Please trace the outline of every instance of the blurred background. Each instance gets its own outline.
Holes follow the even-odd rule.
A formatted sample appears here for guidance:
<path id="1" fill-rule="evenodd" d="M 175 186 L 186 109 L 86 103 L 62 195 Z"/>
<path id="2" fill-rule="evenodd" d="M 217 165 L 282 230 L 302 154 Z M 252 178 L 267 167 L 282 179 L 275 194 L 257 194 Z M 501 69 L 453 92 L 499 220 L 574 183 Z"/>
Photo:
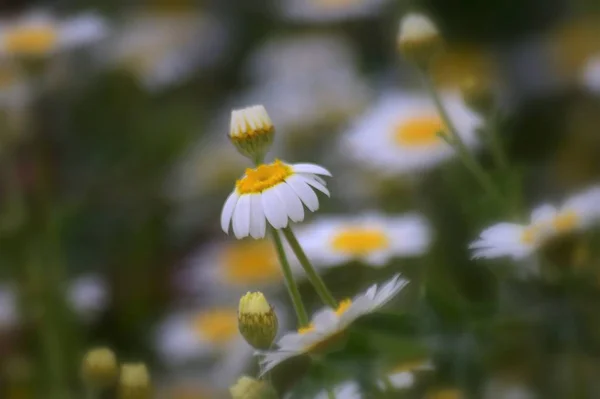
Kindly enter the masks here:
<path id="1" fill-rule="evenodd" d="M 344 216 L 374 211 L 389 215 L 418 212 L 429 220 L 432 244 L 418 256 L 392 260 L 384 267 L 373 268 L 356 260 L 322 270 L 337 297 L 350 296 L 397 271 L 417 280 L 427 268 L 428 306 L 413 305 L 410 291 L 401 304 L 419 320 L 419 328 L 400 343 L 391 343 L 394 333 L 379 341 L 400 358 L 428 336 L 425 355 L 435 364 L 412 389 L 392 397 L 424 397 L 431 387 L 450 386 L 473 398 L 600 398 L 600 326 L 596 311 L 599 303 L 596 233 L 577 238 L 560 249 L 570 267 L 586 270 L 565 284 L 550 284 L 510 277 L 510 265 L 469 261 L 468 245 L 485 226 L 513 217 L 487 201 L 465 168 L 456 159 L 429 169 L 403 173 L 383 170 L 346 150 L 344 138 L 388 94 L 417 93 L 423 88 L 414 67 L 398 54 L 396 40 L 400 17 L 415 9 L 434 19 L 445 39 L 445 52 L 436 59 L 431 72 L 438 86 L 450 89 L 472 75 L 492 81 L 501 111 L 500 131 L 512 173 L 507 185 L 525 211 L 543 201 L 555 201 L 599 182 L 600 166 L 600 3 L 593 0 L 233 0 L 79 1 L 40 2 L 11 0 L 0 2 L 0 374 L 0 398 L 45 398 L 49 388 L 70 387 L 64 397 L 81 397 L 80 360 L 89 347 L 109 346 L 121 361 L 146 363 L 150 371 L 155 398 L 229 398 L 227 389 L 244 373 L 257 374 L 251 348 L 238 335 L 236 313 L 240 294 L 261 288 L 276 307 L 282 333 L 294 327 L 294 318 L 271 244 L 229 237 L 220 230 L 219 212 L 236 179 L 251 165 L 227 140 L 231 109 L 264 103 L 278 131 L 271 156 L 291 162 L 315 162 L 332 171 L 331 199 L 322 199 L 319 214 Z M 292 364 L 276 380 L 281 393 L 291 386 L 315 385 L 304 364 Z M 349 352 L 336 363 L 351 378 L 358 378 L 362 354 Z M 495 319 L 498 285 L 508 293 L 511 311 Z M 312 312 L 320 306 L 307 282 L 300 285 Z M 486 168 L 493 160 L 484 145 L 476 153 Z M 506 396 L 514 386 L 532 396 Z"/>

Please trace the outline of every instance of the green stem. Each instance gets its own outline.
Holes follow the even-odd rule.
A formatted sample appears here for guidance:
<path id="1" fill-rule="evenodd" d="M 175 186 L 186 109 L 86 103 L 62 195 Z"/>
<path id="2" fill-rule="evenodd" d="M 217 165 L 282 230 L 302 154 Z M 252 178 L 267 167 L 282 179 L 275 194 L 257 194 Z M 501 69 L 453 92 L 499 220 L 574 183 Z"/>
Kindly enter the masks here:
<path id="1" fill-rule="evenodd" d="M 451 136 L 442 133 L 442 138 L 450 145 L 454 148 L 465 166 L 475 178 L 487 194 L 499 202 L 499 204 L 504 204 L 500 193 L 489 176 L 473 156 L 462 139 L 451 119 L 430 76 L 425 71 L 421 70 L 422 75 L 426 88 L 430 94 L 441 117 Z"/>
<path id="2" fill-rule="evenodd" d="M 490 113 L 487 118 L 487 125 L 484 130 L 487 137 L 486 137 L 490 147 L 494 161 L 498 170 L 503 171 L 508 170 L 508 160 L 505 153 L 498 129 L 500 120 L 499 111 L 495 110 Z"/>
<path id="3" fill-rule="evenodd" d="M 337 302 L 327 287 L 310 262 L 296 238 L 290 226 L 283 228 L 283 233 L 291 247 L 306 273 L 311 283 L 322 300 L 327 305 L 333 308 L 337 308 Z"/>
<path id="4" fill-rule="evenodd" d="M 273 229 L 272 231 L 273 239 L 286 284 L 294 308 L 297 316 L 298 320 L 300 326 L 306 326 L 309 324 L 309 320 L 303 304 L 301 296 L 294 278 L 281 241 L 278 231 Z"/>

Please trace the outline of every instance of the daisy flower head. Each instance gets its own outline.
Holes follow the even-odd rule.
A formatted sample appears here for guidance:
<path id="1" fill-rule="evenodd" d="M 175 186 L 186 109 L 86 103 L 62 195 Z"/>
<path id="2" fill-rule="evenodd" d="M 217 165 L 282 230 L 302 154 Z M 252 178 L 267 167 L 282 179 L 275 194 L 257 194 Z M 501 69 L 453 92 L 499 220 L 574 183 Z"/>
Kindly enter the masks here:
<path id="1" fill-rule="evenodd" d="M 455 151 L 439 135 L 449 133 L 432 100 L 423 93 L 407 94 L 393 93 L 385 96 L 365 115 L 359 119 L 355 125 L 343 138 L 343 149 L 348 152 L 351 159 L 362 163 L 369 168 L 386 175 L 408 174 L 429 169 L 453 157 Z M 443 92 L 442 100 L 464 143 L 471 148 L 477 144 L 476 129 L 481 123 L 480 117 L 469 109 L 462 100 L 459 94 L 454 92 Z"/>
<path id="2" fill-rule="evenodd" d="M 368 17 L 377 14 L 386 1 L 384 0 L 287 0 L 281 3 L 283 15 L 290 20 L 306 22 L 321 23 L 326 23 L 338 21 L 358 19 Z"/>
<path id="3" fill-rule="evenodd" d="M 350 217 L 336 216 L 323 217 L 299 230 L 299 240 L 305 250 L 316 264 L 327 266 L 333 266 L 345 263 L 352 260 L 358 260 L 375 267 L 382 267 L 393 257 L 417 256 L 422 254 L 428 249 L 431 239 L 431 232 L 428 224 L 422 216 L 414 214 L 399 216 L 387 216 L 373 212 Z"/>
<path id="4" fill-rule="evenodd" d="M 433 367 L 432 363 L 428 360 L 419 359 L 421 360 L 405 363 L 401 363 L 389 371 L 386 376 L 388 381 L 394 389 L 399 390 L 407 389 L 415 385 L 416 375 L 419 371 L 431 370 Z M 383 380 L 377 384 L 384 389 L 386 385 Z"/>
<path id="5" fill-rule="evenodd" d="M 532 254 L 551 239 L 574 232 L 584 230 L 597 223 L 600 218 L 600 188 L 594 187 L 571 197 L 565 201 L 563 205 L 557 208 L 549 204 L 543 205 L 532 211 L 529 224 L 500 223 L 487 228 L 480 235 L 479 239 L 472 243 L 469 248 L 473 250 L 473 258 L 489 258 L 510 257 L 514 259 L 522 259 Z"/>
<path id="6" fill-rule="evenodd" d="M 306 163 L 294 164 L 288 164 L 276 159 L 273 163 L 260 165 L 252 169 L 247 169 L 243 177 L 238 180 L 235 188 L 226 201 L 221 214 L 221 228 L 228 234 L 230 225 L 233 225 L 233 232 L 238 239 L 250 236 L 256 239 L 263 238 L 266 232 L 267 221 L 274 229 L 281 229 L 287 227 L 288 219 L 298 223 L 304 219 L 304 204 L 312 213 L 319 208 L 319 200 L 314 190 L 318 190 L 329 197 L 329 192 L 323 179 L 320 175 L 331 176 L 330 172 L 318 165 Z"/>
<path id="7" fill-rule="evenodd" d="M 600 93 L 600 54 L 588 59 L 584 67 L 581 79 L 584 87 L 594 93 Z"/>
<path id="8" fill-rule="evenodd" d="M 284 361 L 293 357 L 321 350 L 327 347 L 345 332 L 352 323 L 362 316 L 374 312 L 389 302 L 407 285 L 408 281 L 397 275 L 379 287 L 376 283 L 363 293 L 351 299 L 342 300 L 336 309 L 324 308 L 314 315 L 309 325 L 301 328 L 296 332 L 287 333 L 276 342 L 278 347 L 275 351 L 265 352 L 261 361 L 263 374 L 272 369 Z"/>
<path id="9" fill-rule="evenodd" d="M 6 22 L 0 30 L 0 53 L 6 56 L 13 57 L 38 58 L 49 56 L 63 50 L 67 50 L 96 42 L 103 39 L 108 34 L 108 28 L 105 21 L 96 14 L 88 13 L 65 19 L 59 19 L 47 12 L 37 10 L 21 16 L 14 20 Z"/>
<path id="10" fill-rule="evenodd" d="M 405 57 L 421 66 L 426 66 L 439 51 L 442 44 L 442 39 L 436 26 L 427 16 L 417 13 L 410 13 L 401 20 L 397 38 L 397 44 L 400 51 Z"/>
<path id="11" fill-rule="evenodd" d="M 246 108 L 232 111 L 229 136 L 231 141 L 241 154 L 253 160 L 262 161 L 270 148 L 273 142 L 275 131 L 273 124 L 264 106 L 260 105 L 256 105 Z"/>

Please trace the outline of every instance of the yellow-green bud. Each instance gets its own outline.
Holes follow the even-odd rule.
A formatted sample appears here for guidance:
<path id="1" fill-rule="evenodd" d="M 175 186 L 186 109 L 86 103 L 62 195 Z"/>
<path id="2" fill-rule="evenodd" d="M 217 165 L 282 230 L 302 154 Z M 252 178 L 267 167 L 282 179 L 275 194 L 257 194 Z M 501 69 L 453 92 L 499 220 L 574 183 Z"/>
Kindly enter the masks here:
<path id="1" fill-rule="evenodd" d="M 250 345 L 257 349 L 265 350 L 270 348 L 277 333 L 278 329 L 278 319 L 272 307 L 261 292 L 251 293 L 249 292 L 241 298 L 239 303 L 238 318 L 238 324 L 239 330 L 242 335 Z"/>
<path id="2" fill-rule="evenodd" d="M 145 364 L 141 363 L 133 363 L 129 364 L 123 364 L 121 367 L 119 386 L 119 397 L 122 399 L 147 399 L 151 397 L 151 383 L 148 370 Z"/>
<path id="3" fill-rule="evenodd" d="M 96 348 L 88 351 L 84 356 L 81 367 L 81 374 L 85 383 L 94 388 L 102 388 L 110 386 L 115 382 L 118 372 L 118 365 L 116 357 L 113 351 L 108 348 Z"/>
<path id="4" fill-rule="evenodd" d="M 276 399 L 277 395 L 273 387 L 268 382 L 254 379 L 246 376 L 243 376 L 229 389 L 232 399 Z"/>
<path id="5" fill-rule="evenodd" d="M 424 68 L 428 67 L 433 59 L 440 51 L 442 47 L 442 39 L 437 28 L 429 18 L 421 14 L 415 13 L 410 13 L 401 20 L 397 40 L 397 44 L 400 52 L 409 60 Z"/>
<path id="6" fill-rule="evenodd" d="M 470 108 L 479 113 L 485 115 L 492 111 L 495 103 L 494 93 L 487 79 L 474 76 L 470 76 L 461 83 L 461 91 L 464 101 Z"/>
<path id="7" fill-rule="evenodd" d="M 232 111 L 229 137 L 240 153 L 258 163 L 262 162 L 266 153 L 268 152 L 273 142 L 275 131 L 274 126 L 264 106 L 260 105 L 256 105 L 246 108 Z"/>

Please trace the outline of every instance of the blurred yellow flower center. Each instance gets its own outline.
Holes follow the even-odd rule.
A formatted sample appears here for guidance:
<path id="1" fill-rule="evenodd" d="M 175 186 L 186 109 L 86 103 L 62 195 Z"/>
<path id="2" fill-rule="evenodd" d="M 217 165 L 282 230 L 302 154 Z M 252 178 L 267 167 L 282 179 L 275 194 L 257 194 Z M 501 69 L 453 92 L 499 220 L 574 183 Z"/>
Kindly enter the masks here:
<path id="1" fill-rule="evenodd" d="M 532 245 L 536 242 L 538 230 L 538 228 L 533 226 L 531 226 L 524 229 L 521 234 L 521 242 L 527 245 Z"/>
<path id="2" fill-rule="evenodd" d="M 442 390 L 431 393 L 426 396 L 427 399 L 462 399 L 463 397 L 462 393 L 460 390 L 454 389 L 444 389 L 446 390 Z"/>
<path id="3" fill-rule="evenodd" d="M 298 329 L 298 333 L 301 334 L 305 334 L 314 331 L 315 328 L 314 323 L 310 323 L 309 325 L 305 327 L 301 327 Z"/>
<path id="4" fill-rule="evenodd" d="M 52 26 L 36 26 L 34 27 L 18 27 L 7 32 L 4 37 L 4 47 L 8 53 L 31 55 L 43 55 L 49 52 L 55 46 L 58 39 L 58 31 Z"/>
<path id="5" fill-rule="evenodd" d="M 345 299 L 339 303 L 337 310 L 336 308 L 335 313 L 338 317 L 339 317 L 345 313 L 350 307 L 352 304 L 352 300 L 350 299 Z"/>
<path id="6" fill-rule="evenodd" d="M 572 230 L 577 226 L 579 219 L 578 215 L 572 211 L 568 211 L 558 215 L 554 218 L 552 222 L 555 229 L 559 232 L 563 233 Z"/>
<path id="7" fill-rule="evenodd" d="M 220 264 L 224 268 L 223 272 L 226 282 L 231 284 L 250 285 L 257 285 L 263 283 L 277 282 L 281 280 L 281 274 L 273 244 L 266 240 L 239 241 L 230 242 L 221 254 Z"/>
<path id="8" fill-rule="evenodd" d="M 365 255 L 380 250 L 388 248 L 390 244 L 389 238 L 383 231 L 372 228 L 352 227 L 336 233 L 332 239 L 331 244 L 334 250 L 340 252 L 351 255 Z"/>
<path id="9" fill-rule="evenodd" d="M 438 144 L 441 141 L 437 134 L 445 130 L 445 125 L 439 117 L 435 116 L 425 116 L 410 119 L 410 120 L 397 124 L 394 129 L 395 139 L 398 144 L 402 146 L 417 147 L 429 146 Z"/>
<path id="10" fill-rule="evenodd" d="M 199 337 L 214 344 L 224 344 L 229 342 L 238 335 L 238 322 L 237 313 L 235 310 L 227 309 L 215 309 L 198 314 L 192 321 L 192 327 Z"/>
<path id="11" fill-rule="evenodd" d="M 244 177 L 236 182 L 236 188 L 239 194 L 254 194 L 263 192 L 265 190 L 273 187 L 284 182 L 286 178 L 292 175 L 293 171 L 291 167 L 278 160 L 277 159 L 274 163 L 261 165 L 254 169 L 247 169 Z"/>

